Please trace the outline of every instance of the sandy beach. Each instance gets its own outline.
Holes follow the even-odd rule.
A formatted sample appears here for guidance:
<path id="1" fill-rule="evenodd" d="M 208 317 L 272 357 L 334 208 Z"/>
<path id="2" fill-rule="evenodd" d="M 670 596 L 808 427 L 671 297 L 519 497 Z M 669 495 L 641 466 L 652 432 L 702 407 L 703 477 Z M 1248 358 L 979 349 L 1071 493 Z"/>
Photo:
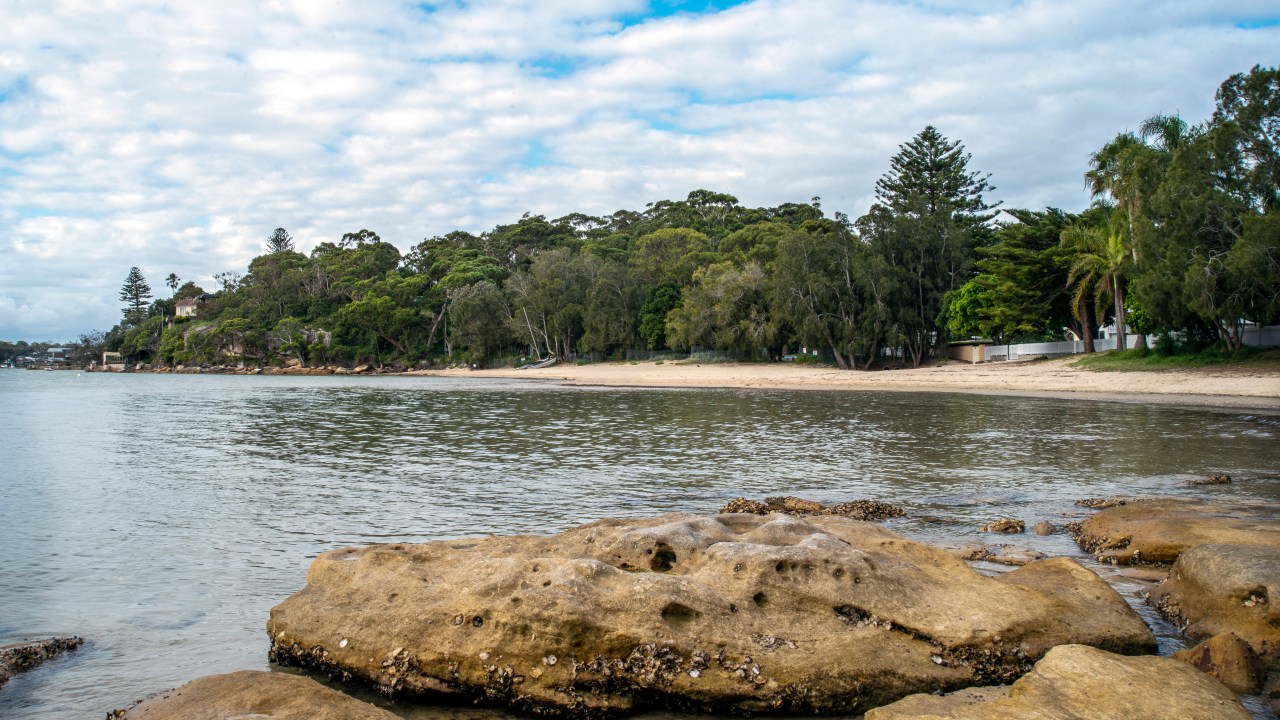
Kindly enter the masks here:
<path id="1" fill-rule="evenodd" d="M 544 369 L 444 370 L 419 372 L 414 374 L 465 377 L 516 378 L 560 382 L 582 386 L 684 388 L 761 388 L 818 390 L 877 390 L 949 392 L 1016 395 L 1280 410 L 1280 372 L 1268 369 L 1234 367 L 1118 372 L 1091 371 L 1073 367 L 1074 357 L 1021 362 L 977 364 L 947 362 L 922 368 L 864 372 L 786 363 L 760 364 L 692 364 L 677 362 L 596 363 L 583 365 L 559 365 Z"/>

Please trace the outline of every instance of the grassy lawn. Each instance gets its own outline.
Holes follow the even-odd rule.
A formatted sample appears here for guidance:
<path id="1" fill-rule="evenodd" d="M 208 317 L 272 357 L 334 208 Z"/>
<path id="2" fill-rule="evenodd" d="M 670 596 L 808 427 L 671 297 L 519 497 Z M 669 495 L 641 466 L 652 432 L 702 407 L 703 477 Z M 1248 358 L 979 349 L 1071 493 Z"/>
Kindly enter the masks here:
<path id="1" fill-rule="evenodd" d="M 1110 351 L 1084 356 L 1072 364 L 1076 367 L 1099 371 L 1140 371 L 1185 369 L 1207 367 L 1221 367 L 1266 369 L 1280 371 L 1280 349 L 1263 349 L 1247 347 L 1233 353 L 1219 347 L 1213 347 L 1194 353 L 1178 353 L 1167 355 L 1148 350 Z"/>

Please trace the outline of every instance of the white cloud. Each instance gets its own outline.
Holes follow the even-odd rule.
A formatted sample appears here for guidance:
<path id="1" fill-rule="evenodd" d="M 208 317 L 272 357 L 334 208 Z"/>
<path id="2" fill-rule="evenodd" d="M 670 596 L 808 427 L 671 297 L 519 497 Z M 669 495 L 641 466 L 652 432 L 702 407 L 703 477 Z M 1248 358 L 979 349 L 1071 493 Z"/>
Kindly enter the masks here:
<path id="1" fill-rule="evenodd" d="M 290 228 L 301 249 L 368 227 L 406 250 L 424 237 L 459 229 L 480 232 L 530 211 L 554 217 L 577 210 L 604 214 L 702 187 L 732 193 L 751 206 L 822 198 L 825 210 L 861 214 L 896 147 L 930 122 L 965 145 L 1008 206 L 1086 205 L 1081 177 L 1089 152 L 1155 112 L 1180 112 L 1194 122 L 1206 117 L 1219 81 L 1256 63 L 1274 64 L 1280 33 L 1272 7 L 1263 2 L 1048 2 L 754 0 L 721 12 L 644 18 L 644 0 L 499 0 L 427 3 L 284 0 L 170 4 L 123 0 L 105 3 L 15 1 L 0 26 L 0 338 L 66 338 L 116 322 L 118 286 L 132 264 L 156 283 L 171 271 L 212 288 L 213 273 L 243 268 L 275 226 Z"/>

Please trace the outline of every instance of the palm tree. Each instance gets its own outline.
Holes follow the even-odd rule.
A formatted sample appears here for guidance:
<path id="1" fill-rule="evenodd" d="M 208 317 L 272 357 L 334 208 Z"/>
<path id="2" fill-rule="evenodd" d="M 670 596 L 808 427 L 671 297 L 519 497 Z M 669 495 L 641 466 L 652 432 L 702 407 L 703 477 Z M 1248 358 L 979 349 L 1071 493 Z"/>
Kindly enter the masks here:
<path id="1" fill-rule="evenodd" d="M 1104 298 L 1110 297 L 1114 305 L 1118 349 L 1127 349 L 1124 294 L 1128 252 L 1123 231 L 1124 213 L 1117 207 L 1107 227 L 1091 226 L 1078 223 L 1068 227 L 1061 234 L 1061 246 L 1075 253 L 1068 277 L 1068 287 L 1075 287 L 1072 308 L 1082 322 L 1081 309 L 1087 303 L 1089 294 L 1093 293 L 1098 317 L 1103 317 Z"/>
<path id="2" fill-rule="evenodd" d="M 175 273 L 171 272 L 166 279 L 166 284 L 171 290 L 173 294 L 175 294 L 181 280 Z"/>

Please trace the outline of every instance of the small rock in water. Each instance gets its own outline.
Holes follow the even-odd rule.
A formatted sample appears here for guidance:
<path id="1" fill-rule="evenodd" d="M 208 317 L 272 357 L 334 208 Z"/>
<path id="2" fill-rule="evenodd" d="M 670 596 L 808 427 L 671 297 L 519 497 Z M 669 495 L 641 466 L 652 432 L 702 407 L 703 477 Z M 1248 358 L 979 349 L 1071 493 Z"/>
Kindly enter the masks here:
<path id="1" fill-rule="evenodd" d="M 84 642 L 83 638 L 76 636 L 59 637 L 0 646 L 0 686 L 4 685 L 13 675 L 33 668 L 65 652 L 79 648 Z"/>
<path id="2" fill-rule="evenodd" d="M 1213 475 L 1190 479 L 1187 483 L 1188 485 L 1195 486 L 1217 485 L 1230 484 L 1232 480 L 1229 474 L 1216 474 Z"/>
<path id="3" fill-rule="evenodd" d="M 986 523 L 978 529 L 982 532 L 989 532 L 1009 534 L 1025 533 L 1025 526 L 1024 521 L 1010 518 L 1002 518 Z"/>
<path id="4" fill-rule="evenodd" d="M 1047 536 L 1056 532 L 1056 526 L 1049 522 L 1045 521 L 1040 521 L 1033 526 L 1033 532 L 1039 536 Z"/>

